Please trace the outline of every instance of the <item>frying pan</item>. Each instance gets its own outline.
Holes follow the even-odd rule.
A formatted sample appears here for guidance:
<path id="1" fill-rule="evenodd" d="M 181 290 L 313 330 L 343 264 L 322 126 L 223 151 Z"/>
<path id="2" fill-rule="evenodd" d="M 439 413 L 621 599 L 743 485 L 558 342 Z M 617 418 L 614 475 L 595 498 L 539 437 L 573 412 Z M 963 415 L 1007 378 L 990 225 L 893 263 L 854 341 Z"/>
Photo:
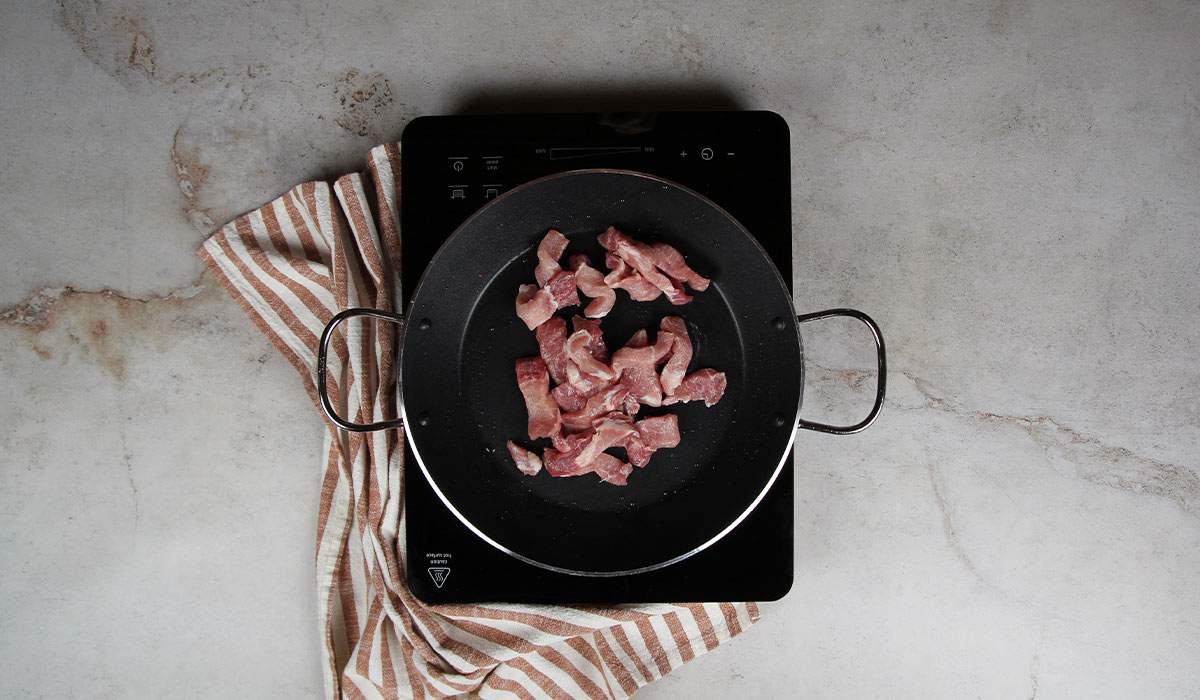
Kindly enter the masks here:
<path id="1" fill-rule="evenodd" d="M 796 427 L 841 434 L 857 432 L 872 424 L 882 405 L 885 383 L 885 350 L 878 326 L 862 312 L 842 308 L 797 317 L 785 282 L 754 238 L 722 208 L 694 191 L 660 178 L 631 171 L 583 170 L 544 177 L 508 191 L 465 221 L 435 255 L 416 288 L 406 315 L 354 308 L 336 315 L 324 330 L 318 361 L 319 392 L 326 415 L 345 430 L 362 431 L 403 427 L 422 472 L 443 503 L 466 526 L 490 544 L 527 563 L 552 571 L 588 576 L 626 576 L 671 565 L 713 544 L 748 515 L 771 487 L 792 449 Z M 532 281 L 538 241 L 553 227 L 569 238 L 567 253 L 586 252 L 596 268 L 603 269 L 603 251 L 596 239 L 610 224 L 639 240 L 672 244 L 713 284 L 688 304 L 674 307 L 662 297 L 652 302 L 634 302 L 622 292 L 602 326 L 608 348 L 622 347 L 640 327 L 655 332 L 662 317 L 675 314 L 685 320 L 695 348 L 690 371 L 708 366 L 727 374 L 727 391 L 712 408 L 696 402 L 655 409 L 643 406 L 639 416 L 676 413 L 682 440 L 677 448 L 659 450 L 645 467 L 634 471 L 625 487 L 611 486 L 594 475 L 566 478 L 523 475 L 512 462 L 505 445 L 509 439 L 540 452 L 549 440 L 528 441 L 526 408 L 515 378 L 514 360 L 539 354 L 535 336 L 514 313 L 518 286 Z M 800 419 L 804 375 L 799 323 L 835 315 L 853 316 L 868 325 L 876 342 L 879 372 L 875 402 L 867 419 L 853 426 L 830 426 Z M 354 424 L 338 416 L 325 389 L 325 358 L 333 328 L 350 316 L 376 317 L 402 323 L 397 394 L 401 418 L 372 424 Z M 558 312 L 569 317 L 582 311 L 577 307 Z"/>

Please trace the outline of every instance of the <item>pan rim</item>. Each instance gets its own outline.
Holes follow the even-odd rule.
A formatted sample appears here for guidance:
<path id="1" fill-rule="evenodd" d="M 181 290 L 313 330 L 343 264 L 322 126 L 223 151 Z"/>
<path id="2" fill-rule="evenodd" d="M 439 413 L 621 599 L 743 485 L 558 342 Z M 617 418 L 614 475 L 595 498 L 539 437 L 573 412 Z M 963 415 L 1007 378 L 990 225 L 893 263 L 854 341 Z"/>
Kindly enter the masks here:
<path id="1" fill-rule="evenodd" d="M 458 521 L 486 543 L 517 560 L 544 570 L 567 575 L 592 578 L 611 578 L 646 573 L 667 567 L 687 559 L 711 547 L 740 525 L 758 506 L 774 485 L 793 450 L 803 401 L 803 368 L 801 363 L 797 400 L 788 440 L 767 480 L 746 508 L 711 538 L 688 551 L 658 562 L 638 567 L 618 570 L 591 570 L 563 567 L 522 554 L 492 538 L 461 512 L 439 487 L 415 442 L 412 421 L 403 392 L 404 338 L 408 331 L 407 322 L 401 336 L 397 357 L 397 402 L 405 430 L 405 438 L 427 483 L 441 502 Z M 543 176 L 514 187 L 474 212 L 443 242 L 423 271 L 407 304 L 406 318 L 411 319 L 411 310 L 431 272 L 447 249 L 460 233 L 493 206 L 512 195 L 548 181 L 584 175 L 617 175 L 635 177 L 677 189 L 693 196 L 721 215 L 741 231 L 766 262 L 782 289 L 788 290 L 781 274 L 759 241 L 729 212 L 706 196 L 674 181 L 639 171 L 610 168 L 590 168 L 566 171 Z M 795 338 L 803 356 L 798 324 Z M 788 306 L 795 315 L 794 302 L 789 295 Z"/>

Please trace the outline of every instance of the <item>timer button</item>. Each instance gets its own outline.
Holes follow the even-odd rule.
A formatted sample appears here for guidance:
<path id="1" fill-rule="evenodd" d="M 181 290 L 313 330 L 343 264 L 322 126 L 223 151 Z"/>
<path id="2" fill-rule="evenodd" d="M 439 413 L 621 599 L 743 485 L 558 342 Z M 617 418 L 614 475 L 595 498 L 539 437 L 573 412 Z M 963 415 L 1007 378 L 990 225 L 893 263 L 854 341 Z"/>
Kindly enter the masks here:
<path id="1" fill-rule="evenodd" d="M 712 148 L 706 147 L 701 150 L 701 158 L 706 161 L 712 160 L 714 156 L 714 152 Z"/>

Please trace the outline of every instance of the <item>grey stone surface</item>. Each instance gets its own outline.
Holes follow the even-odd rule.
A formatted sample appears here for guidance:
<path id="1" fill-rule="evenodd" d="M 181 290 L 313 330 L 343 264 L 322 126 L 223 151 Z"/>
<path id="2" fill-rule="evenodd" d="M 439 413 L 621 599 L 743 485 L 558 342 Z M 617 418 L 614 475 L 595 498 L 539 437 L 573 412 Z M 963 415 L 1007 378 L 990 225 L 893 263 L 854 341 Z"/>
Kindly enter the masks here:
<path id="1" fill-rule="evenodd" d="M 851 439 L 804 433 L 797 437 L 796 584 L 786 599 L 762 605 L 763 622 L 638 694 L 645 698 L 807 697 L 826 698 L 1194 697 L 1200 676 L 1200 363 L 1200 274 L 1200 4 L 1191 1 L 790 3 L 630 2 L 569 6 L 538 3 L 175 3 L 62 1 L 9 3 L 0 12 L 1 125 L 0 396 L 4 396 L 0 496 L 0 695 L 15 697 L 316 697 L 321 692 L 312 562 L 322 423 L 291 370 L 207 275 L 193 251 L 214 227 L 301 182 L 359 169 L 369 146 L 396 138 L 411 117 L 464 110 L 728 105 L 778 111 L 791 125 L 796 306 L 800 312 L 847 304 L 869 312 L 882 324 L 890 347 L 890 402 L 875 427 Z M 805 329 L 811 366 L 805 417 L 853 418 L 872 389 L 868 358 L 852 325 Z"/>

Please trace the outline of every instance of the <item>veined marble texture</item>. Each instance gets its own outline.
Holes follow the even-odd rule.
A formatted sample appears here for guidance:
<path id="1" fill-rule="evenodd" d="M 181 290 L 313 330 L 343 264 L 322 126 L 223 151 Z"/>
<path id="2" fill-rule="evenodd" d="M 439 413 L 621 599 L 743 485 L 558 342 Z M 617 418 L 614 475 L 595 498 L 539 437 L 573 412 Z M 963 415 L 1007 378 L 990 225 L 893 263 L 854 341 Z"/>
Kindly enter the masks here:
<path id="1" fill-rule="evenodd" d="M 287 364 L 207 275 L 193 251 L 214 227 L 303 181 L 358 170 L 370 146 L 395 139 L 413 116 L 497 107 L 700 106 L 707 100 L 778 112 L 790 123 L 796 309 L 854 306 L 878 320 L 888 341 L 889 398 L 878 424 L 858 436 L 797 435 L 795 587 L 749 631 L 637 694 L 638 698 L 1196 698 L 1200 692 L 1200 292 L 1200 5 L 1193 1 L 1095 2 L 683 3 L 253 3 L 13 2 L 0 9 L 3 169 L 0 173 L 0 383 L 3 415 L 0 512 L 0 697 L 318 697 L 321 691 L 313 564 L 322 421 Z M 873 378 L 861 328 L 837 321 L 804 328 L 809 375 L 804 417 L 854 421 L 869 401 Z"/>

